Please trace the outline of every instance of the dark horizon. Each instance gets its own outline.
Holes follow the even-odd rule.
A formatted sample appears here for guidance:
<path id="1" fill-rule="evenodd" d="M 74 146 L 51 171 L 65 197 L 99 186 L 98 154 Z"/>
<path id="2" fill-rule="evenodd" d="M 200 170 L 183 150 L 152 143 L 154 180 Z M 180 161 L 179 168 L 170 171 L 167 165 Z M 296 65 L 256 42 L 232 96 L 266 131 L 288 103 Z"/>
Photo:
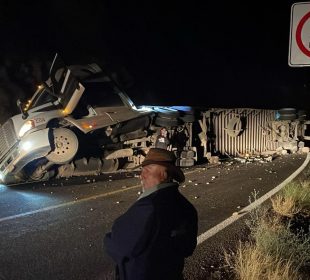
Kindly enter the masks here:
<path id="1" fill-rule="evenodd" d="M 290 11 L 293 1 L 285 1 L 278 4 L 260 3 L 253 6 L 235 3 L 215 3 L 202 5 L 174 3 L 142 2 L 138 6 L 119 1 L 87 2 L 75 3 L 54 1 L 44 6 L 30 6 L 25 3 L 3 5 L 1 12 L 1 33 L 5 39 L 1 45 L 0 64 L 5 68 L 10 68 L 10 82 L 19 84 L 24 96 L 30 95 L 29 76 L 25 88 L 17 76 L 26 79 L 27 73 L 22 73 L 21 66 L 25 67 L 35 60 L 40 61 L 45 69 L 57 51 L 67 64 L 76 64 L 96 62 L 108 70 L 117 74 L 127 92 L 137 105 L 181 105 L 215 107 L 241 107 L 275 109 L 286 107 L 292 107 L 310 110 L 309 93 L 310 78 L 308 68 L 293 68 L 288 66 Z M 39 74 L 39 78 L 46 79 L 46 71 Z M 34 75 L 31 66 L 28 75 Z M 38 72 L 32 81 L 37 82 Z"/>

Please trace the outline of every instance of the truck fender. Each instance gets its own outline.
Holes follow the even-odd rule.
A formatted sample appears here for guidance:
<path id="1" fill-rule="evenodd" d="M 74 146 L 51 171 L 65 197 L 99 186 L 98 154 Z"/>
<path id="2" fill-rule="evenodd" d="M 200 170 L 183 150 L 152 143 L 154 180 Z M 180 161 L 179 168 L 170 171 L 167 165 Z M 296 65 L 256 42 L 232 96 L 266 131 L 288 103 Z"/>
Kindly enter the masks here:
<path id="1" fill-rule="evenodd" d="M 32 161 L 46 156 L 51 150 L 49 138 L 49 128 L 36 131 L 25 136 L 19 143 L 19 150 L 20 152 L 18 157 L 14 161 L 14 163 L 16 170 L 20 170 L 28 163 Z"/>

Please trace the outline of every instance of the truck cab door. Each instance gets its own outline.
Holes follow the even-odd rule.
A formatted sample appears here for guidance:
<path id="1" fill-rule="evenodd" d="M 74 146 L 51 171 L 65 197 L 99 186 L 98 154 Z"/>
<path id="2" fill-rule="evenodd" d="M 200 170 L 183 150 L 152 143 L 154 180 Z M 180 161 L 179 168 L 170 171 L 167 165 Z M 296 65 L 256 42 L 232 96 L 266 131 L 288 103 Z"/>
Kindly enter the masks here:
<path id="1" fill-rule="evenodd" d="M 63 109 L 65 115 L 71 114 L 74 109 L 78 103 L 85 89 L 84 87 L 73 74 L 71 70 L 66 66 L 60 57 L 56 54 L 50 70 L 50 77 L 49 81 L 50 85 L 48 85 L 49 89 L 53 92 L 50 93 L 54 95 L 59 98 L 58 99 Z"/>

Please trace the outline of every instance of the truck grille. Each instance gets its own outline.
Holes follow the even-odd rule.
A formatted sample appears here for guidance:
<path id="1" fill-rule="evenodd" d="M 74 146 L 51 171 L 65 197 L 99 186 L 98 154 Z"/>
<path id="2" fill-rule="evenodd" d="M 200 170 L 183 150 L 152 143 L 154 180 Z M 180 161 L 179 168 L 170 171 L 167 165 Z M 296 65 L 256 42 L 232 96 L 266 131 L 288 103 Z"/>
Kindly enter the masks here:
<path id="1" fill-rule="evenodd" d="M 14 145 L 17 141 L 17 139 L 13 125 L 13 121 L 10 119 L 1 126 L 0 127 L 0 159 L 2 159 L 2 157 L 6 155 L 6 154 Z"/>

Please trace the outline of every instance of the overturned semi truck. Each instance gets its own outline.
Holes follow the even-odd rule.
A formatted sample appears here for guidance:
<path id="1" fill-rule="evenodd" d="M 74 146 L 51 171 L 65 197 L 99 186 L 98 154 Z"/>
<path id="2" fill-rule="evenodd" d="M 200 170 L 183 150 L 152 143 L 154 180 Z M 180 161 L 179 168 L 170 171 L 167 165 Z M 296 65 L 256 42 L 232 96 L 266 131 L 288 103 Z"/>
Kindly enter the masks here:
<path id="1" fill-rule="evenodd" d="M 122 170 L 132 170 L 138 167 L 151 147 L 162 147 L 172 150 L 177 156 L 176 164 L 181 167 L 189 167 L 198 162 L 207 161 L 214 155 L 236 155 L 246 153 L 260 153 L 282 149 L 291 152 L 297 152 L 310 137 L 308 133 L 308 124 L 305 112 L 301 113 L 289 108 L 278 110 L 201 108 L 194 108 L 187 106 L 136 106 L 116 82 L 96 64 L 66 66 L 56 54 L 50 70 L 49 78 L 40 85 L 29 101 L 25 102 L 17 101 L 21 113 L 12 117 L 0 126 L 0 178 L 3 183 L 10 184 L 28 181 L 46 180 L 52 177 L 66 177 L 97 174 Z"/>

